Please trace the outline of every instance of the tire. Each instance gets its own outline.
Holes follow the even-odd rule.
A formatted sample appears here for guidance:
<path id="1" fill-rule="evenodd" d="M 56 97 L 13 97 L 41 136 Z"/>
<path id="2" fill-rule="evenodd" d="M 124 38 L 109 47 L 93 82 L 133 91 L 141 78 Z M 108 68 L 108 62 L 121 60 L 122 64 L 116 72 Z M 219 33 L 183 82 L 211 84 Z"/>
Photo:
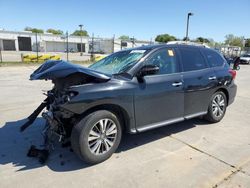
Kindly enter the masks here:
<path id="1" fill-rule="evenodd" d="M 227 98 L 224 92 L 220 91 L 219 91 L 215 93 L 214 93 L 211 98 L 208 108 L 208 112 L 205 116 L 204 119 L 208 120 L 210 122 L 214 123 L 218 122 L 222 120 L 226 112 L 227 104 Z M 219 102 L 216 102 L 217 101 Z M 225 102 L 222 102 L 223 101 Z"/>
<path id="2" fill-rule="evenodd" d="M 96 164 L 104 161 L 110 157 L 115 152 L 118 147 L 121 140 L 122 134 L 122 130 L 120 122 L 117 116 L 111 112 L 106 110 L 100 110 L 92 113 L 83 118 L 81 121 L 74 126 L 71 135 L 71 144 L 73 151 L 77 154 L 79 158 L 83 160 L 89 164 Z"/>

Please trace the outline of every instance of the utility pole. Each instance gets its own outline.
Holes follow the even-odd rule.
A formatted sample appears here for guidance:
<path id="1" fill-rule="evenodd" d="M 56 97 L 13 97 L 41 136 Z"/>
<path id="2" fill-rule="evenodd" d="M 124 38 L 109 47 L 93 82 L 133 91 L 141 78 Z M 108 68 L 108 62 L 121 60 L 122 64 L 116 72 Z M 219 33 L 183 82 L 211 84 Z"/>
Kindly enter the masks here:
<path id="1" fill-rule="evenodd" d="M 193 13 L 189 12 L 187 18 L 187 23 L 186 34 L 185 41 L 188 41 L 188 37 L 189 23 L 189 17 L 195 15 Z"/>
<path id="2" fill-rule="evenodd" d="M 38 61 L 38 44 L 37 35 L 37 31 L 35 34 L 36 43 L 36 47 L 37 59 L 37 63 Z"/>
<path id="3" fill-rule="evenodd" d="M 66 45 L 67 57 L 67 61 L 69 61 L 69 57 L 68 53 L 69 55 L 68 42 L 68 30 L 66 33 Z"/>
<path id="4" fill-rule="evenodd" d="M 83 25 L 81 24 L 79 25 L 81 33 L 80 35 L 81 39 L 80 37 L 81 41 L 80 48 L 81 53 L 80 51 L 80 56 L 82 56 L 83 55 L 82 50 L 83 52 L 82 43 L 82 32 L 83 30 L 82 29 Z"/>

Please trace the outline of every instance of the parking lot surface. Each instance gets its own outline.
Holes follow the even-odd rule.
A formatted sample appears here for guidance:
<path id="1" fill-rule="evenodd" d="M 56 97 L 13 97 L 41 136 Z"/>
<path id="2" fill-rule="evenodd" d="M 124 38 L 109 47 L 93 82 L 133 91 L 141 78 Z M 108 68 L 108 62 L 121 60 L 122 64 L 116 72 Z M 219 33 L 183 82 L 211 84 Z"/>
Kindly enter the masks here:
<path id="1" fill-rule="evenodd" d="M 41 91 L 49 89 L 53 86 L 49 81 L 29 81 L 29 76 L 36 67 L 0 67 L 0 187 L 6 188 L 23 187 L 117 187 L 175 187 L 233 187 L 250 187 L 250 80 L 250 66 L 244 65 L 237 73 L 236 82 L 238 86 L 238 92 L 234 103 L 228 107 L 225 117 L 220 123 L 210 124 L 200 119 L 195 119 L 171 125 L 136 135 L 125 135 L 117 152 L 108 160 L 98 165 L 90 166 L 79 160 L 69 148 L 63 148 L 58 145 L 50 156 L 46 165 L 40 165 L 37 159 L 25 157 L 31 144 L 39 146 L 42 142 L 41 130 L 44 122 L 40 116 L 34 124 L 23 133 L 19 132 L 20 125 L 25 122 L 26 118 L 40 103 L 45 97 Z"/>

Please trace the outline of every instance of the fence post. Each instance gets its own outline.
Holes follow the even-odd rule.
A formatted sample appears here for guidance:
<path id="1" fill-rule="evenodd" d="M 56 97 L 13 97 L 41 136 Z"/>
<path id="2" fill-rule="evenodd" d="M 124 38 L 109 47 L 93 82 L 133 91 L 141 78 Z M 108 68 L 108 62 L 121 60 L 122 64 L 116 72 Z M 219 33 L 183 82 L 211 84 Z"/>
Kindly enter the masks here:
<path id="1" fill-rule="evenodd" d="M 3 62 L 2 57 L 2 49 L 0 45 L 0 58 L 1 64 Z"/>
<path id="2" fill-rule="evenodd" d="M 94 33 L 92 33 L 92 42 L 91 40 L 92 45 L 91 56 L 91 61 L 93 61 L 94 57 Z"/>
<path id="3" fill-rule="evenodd" d="M 113 44 L 112 53 L 114 53 L 115 45 L 115 35 L 113 35 Z"/>
<path id="4" fill-rule="evenodd" d="M 68 42 L 68 30 L 66 33 L 66 45 L 67 57 L 67 61 L 69 61 L 69 55 Z"/>
<path id="5" fill-rule="evenodd" d="M 23 53 L 21 53 L 21 61 L 23 64 L 24 60 Z"/>
<path id="6" fill-rule="evenodd" d="M 38 43 L 37 36 L 37 32 L 35 33 L 36 45 L 36 49 L 37 59 L 37 63 L 38 61 L 38 57 L 39 59 L 38 54 Z"/>

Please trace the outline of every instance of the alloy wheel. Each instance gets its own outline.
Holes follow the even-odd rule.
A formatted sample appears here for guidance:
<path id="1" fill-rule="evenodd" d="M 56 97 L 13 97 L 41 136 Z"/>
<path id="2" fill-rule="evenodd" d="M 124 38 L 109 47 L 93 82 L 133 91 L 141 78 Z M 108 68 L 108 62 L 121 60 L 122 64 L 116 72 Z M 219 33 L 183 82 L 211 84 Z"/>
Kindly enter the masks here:
<path id="1" fill-rule="evenodd" d="M 91 152 L 92 153 L 96 155 L 100 155 L 105 153 L 109 151 L 115 143 L 117 135 L 117 125 L 111 119 L 105 118 L 107 119 L 102 119 L 100 120 L 95 124 L 94 125 L 90 131 L 88 137 L 88 145 Z"/>
<path id="2" fill-rule="evenodd" d="M 225 100 L 223 96 L 224 95 L 219 94 L 215 95 L 215 96 L 212 102 L 212 109 L 213 115 L 217 117 L 221 117 L 224 113 L 225 109 Z"/>

